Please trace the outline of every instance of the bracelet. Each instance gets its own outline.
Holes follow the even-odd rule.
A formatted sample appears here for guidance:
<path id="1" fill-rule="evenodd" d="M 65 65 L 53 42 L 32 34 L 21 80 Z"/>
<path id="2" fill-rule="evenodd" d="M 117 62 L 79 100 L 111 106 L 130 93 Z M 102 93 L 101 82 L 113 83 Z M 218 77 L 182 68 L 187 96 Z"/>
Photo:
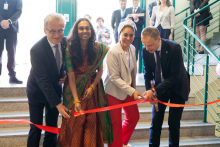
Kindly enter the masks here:
<path id="1" fill-rule="evenodd" d="M 91 87 L 93 90 L 94 92 L 94 88 L 95 89 L 93 85 L 88 86 Z"/>
<path id="2" fill-rule="evenodd" d="M 81 103 L 81 101 L 80 100 L 76 100 L 72 103 L 75 105 L 77 103 Z"/>
<path id="3" fill-rule="evenodd" d="M 97 81 L 98 84 L 99 82 L 100 81 L 95 78 L 94 80 Z"/>

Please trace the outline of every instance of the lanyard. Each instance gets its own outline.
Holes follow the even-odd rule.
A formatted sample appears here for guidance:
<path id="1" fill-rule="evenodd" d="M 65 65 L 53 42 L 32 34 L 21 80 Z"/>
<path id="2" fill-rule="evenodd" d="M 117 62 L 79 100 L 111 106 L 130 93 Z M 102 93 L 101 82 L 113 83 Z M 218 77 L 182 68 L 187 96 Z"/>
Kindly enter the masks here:
<path id="1" fill-rule="evenodd" d="M 130 47 L 129 49 L 129 70 L 130 68 Z"/>

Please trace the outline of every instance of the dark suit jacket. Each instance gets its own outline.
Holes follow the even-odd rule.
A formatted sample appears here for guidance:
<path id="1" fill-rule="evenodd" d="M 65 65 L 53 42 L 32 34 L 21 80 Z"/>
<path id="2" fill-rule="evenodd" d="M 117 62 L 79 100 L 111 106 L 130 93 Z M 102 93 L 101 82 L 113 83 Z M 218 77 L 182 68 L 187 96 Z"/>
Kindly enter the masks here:
<path id="1" fill-rule="evenodd" d="M 31 56 L 31 62 L 32 66 L 28 80 L 27 85 L 27 92 L 28 100 L 32 102 L 38 102 L 43 103 L 47 101 L 52 109 L 54 107 L 57 105 L 61 102 L 62 87 L 59 83 L 60 78 L 64 75 L 63 74 L 65 67 L 65 56 L 66 40 L 65 36 L 61 42 L 62 53 L 63 59 L 63 63 L 60 70 L 59 74 L 58 75 L 58 71 L 55 58 L 51 47 L 48 41 L 46 36 L 45 36 L 33 46 L 30 52 Z"/>
<path id="2" fill-rule="evenodd" d="M 154 6 L 157 6 L 157 2 L 156 1 L 148 5 L 148 12 L 150 19 L 152 15 L 152 11 Z"/>
<path id="3" fill-rule="evenodd" d="M 163 82 L 158 85 L 156 85 L 155 89 L 158 95 L 159 95 L 170 89 L 174 91 L 186 101 L 188 100 L 188 96 L 190 91 L 190 82 L 189 75 L 186 70 L 183 63 L 182 52 L 182 50 L 179 44 L 174 41 L 172 41 L 165 39 L 161 39 L 162 44 L 161 49 L 161 63 L 162 73 L 164 80 Z M 156 65 L 154 55 L 154 53 L 150 53 L 145 49 L 147 48 L 143 47 L 142 54 L 144 66 L 144 71 L 145 71 L 144 75 L 145 83 L 146 90 L 149 90 L 151 87 L 150 81 L 154 79 L 155 79 L 155 71 Z"/>
<path id="4" fill-rule="evenodd" d="M 114 31 L 114 38 L 118 38 L 118 27 L 121 21 L 121 9 L 117 9 L 119 10 L 115 10 L 112 15 L 111 24 L 112 28 Z"/>
<path id="5" fill-rule="evenodd" d="M 4 10 L 3 8 L 5 1 L 6 0 L 0 0 L 0 7 L 1 5 L 0 12 L 0 23 L 2 20 L 6 20 L 10 19 L 12 21 L 12 25 L 10 25 L 10 28 L 6 29 L 7 31 L 14 32 L 19 32 L 18 24 L 18 20 L 21 15 L 22 11 L 22 0 L 9 0 L 7 1 L 8 5 L 8 10 Z M 3 31 L 4 30 L 0 25 L 0 31 Z"/>
<path id="6" fill-rule="evenodd" d="M 136 25 L 137 27 L 137 31 L 135 31 L 135 38 L 141 38 L 142 27 L 145 23 L 146 13 L 145 9 L 143 9 L 139 7 L 138 8 L 136 12 L 136 14 L 140 13 L 144 13 L 145 14 L 144 17 L 139 17 L 139 21 L 137 22 L 134 21 L 132 17 L 132 19 Z M 126 18 L 128 14 L 133 14 L 132 9 L 133 11 L 133 7 L 129 8 L 127 8 L 126 11 L 125 11 L 123 16 L 121 20 L 124 21 L 125 21 L 125 17 Z"/>

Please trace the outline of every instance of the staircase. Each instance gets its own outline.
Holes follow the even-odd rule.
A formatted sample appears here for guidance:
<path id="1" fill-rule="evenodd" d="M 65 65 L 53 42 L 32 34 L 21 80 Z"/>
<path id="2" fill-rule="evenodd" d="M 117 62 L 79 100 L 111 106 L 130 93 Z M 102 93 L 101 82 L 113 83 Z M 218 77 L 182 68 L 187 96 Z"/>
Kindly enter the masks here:
<path id="1" fill-rule="evenodd" d="M 220 146 L 220 138 L 215 137 L 215 125 L 211 123 L 202 123 L 203 115 L 203 109 L 198 107 L 189 107 L 185 108 L 182 116 L 180 136 L 181 136 L 180 143 L 180 147 L 215 147 Z M 29 120 L 28 103 L 26 95 L 26 89 L 23 85 L 23 87 L 16 87 L 0 88 L 0 119 L 24 119 Z M 26 145 L 29 128 L 29 124 L 5 124 L 0 126 L 0 147 L 25 147 Z M 148 103 L 137 104 L 139 105 L 140 119 L 133 134 L 131 138 L 130 143 L 133 147 L 148 147 L 149 131 L 151 120 L 151 105 Z M 168 111 L 168 107 L 165 114 L 163 129 L 161 135 L 161 147 L 168 147 Z M 142 93 L 145 91 L 143 75 L 139 73 L 137 80 L 137 90 Z M 195 104 L 195 96 L 190 95 L 188 100 L 186 104 Z M 61 123 L 61 116 L 59 116 L 59 127 Z M 43 138 L 44 131 L 42 131 L 42 137 Z M 42 145 L 42 139 L 41 140 Z"/>

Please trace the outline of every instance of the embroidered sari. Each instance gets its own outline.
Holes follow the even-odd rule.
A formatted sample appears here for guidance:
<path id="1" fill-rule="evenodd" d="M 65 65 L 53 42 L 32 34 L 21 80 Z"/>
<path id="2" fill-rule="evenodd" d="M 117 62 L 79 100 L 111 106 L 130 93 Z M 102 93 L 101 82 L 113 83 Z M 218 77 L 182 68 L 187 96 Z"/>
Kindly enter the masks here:
<path id="1" fill-rule="evenodd" d="M 109 111 L 102 112 L 83 115 L 74 118 L 74 104 L 73 106 L 74 99 L 72 93 L 70 89 L 69 81 L 67 79 L 64 85 L 63 104 L 69 109 L 71 109 L 71 115 L 70 113 L 71 118 L 67 119 L 68 118 L 63 118 L 61 127 L 61 131 L 57 143 L 57 147 L 104 147 L 104 142 L 109 143 L 113 142 L 113 136 L 111 120 Z M 104 91 L 102 80 L 98 83 L 95 89 L 91 98 L 87 100 L 82 100 L 84 93 L 94 81 L 96 74 L 96 69 L 102 69 L 103 65 L 103 61 L 105 56 L 109 49 L 107 46 L 101 43 L 97 43 L 96 46 L 98 50 L 95 60 L 94 65 L 89 65 L 89 64 L 87 59 L 89 55 L 85 52 L 83 55 L 83 65 L 79 67 L 75 68 L 72 66 L 71 55 L 68 47 L 66 50 L 66 56 L 65 56 L 67 72 L 74 72 L 75 76 L 76 86 L 78 97 L 81 102 L 81 106 L 82 110 L 89 110 L 108 106 L 107 100 Z"/>

